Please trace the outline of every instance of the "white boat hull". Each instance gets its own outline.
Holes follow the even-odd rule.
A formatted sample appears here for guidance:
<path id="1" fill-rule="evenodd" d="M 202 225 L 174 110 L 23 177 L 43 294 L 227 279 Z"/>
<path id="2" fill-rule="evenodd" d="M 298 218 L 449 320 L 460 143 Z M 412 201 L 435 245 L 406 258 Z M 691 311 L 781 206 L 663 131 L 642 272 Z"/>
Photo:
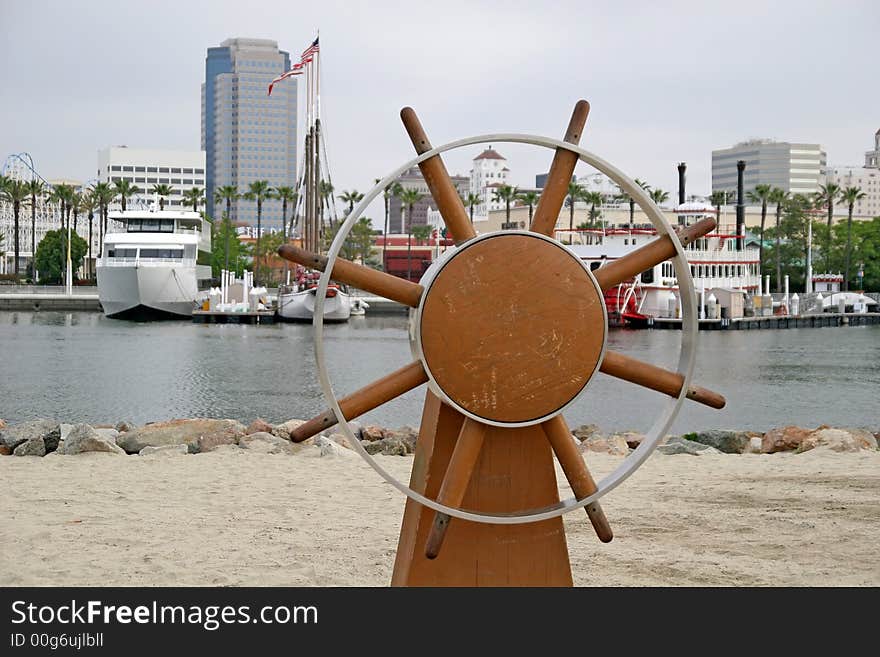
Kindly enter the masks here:
<path id="1" fill-rule="evenodd" d="M 305 291 L 285 293 L 278 296 L 277 311 L 280 318 L 292 321 L 312 321 L 314 317 L 316 298 L 315 290 L 305 290 Z M 323 310 L 323 320 L 330 322 L 347 322 L 351 314 L 351 296 L 338 290 L 336 296 L 325 298 Z"/>
<path id="2" fill-rule="evenodd" d="M 197 304 L 196 299 L 198 293 L 195 267 L 169 265 L 155 266 L 134 265 L 128 266 L 102 266 L 97 266 L 97 280 L 99 299 L 107 318 L 158 318 L 165 316 L 190 318 Z"/>

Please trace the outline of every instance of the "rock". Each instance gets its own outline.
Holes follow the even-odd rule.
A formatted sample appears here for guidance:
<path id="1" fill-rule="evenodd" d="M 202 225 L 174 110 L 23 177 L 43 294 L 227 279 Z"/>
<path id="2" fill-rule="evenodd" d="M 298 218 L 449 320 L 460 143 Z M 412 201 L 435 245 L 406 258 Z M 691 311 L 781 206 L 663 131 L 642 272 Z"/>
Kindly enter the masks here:
<path id="1" fill-rule="evenodd" d="M 0 430 L 2 430 L 6 428 L 7 427 L 7 423 L 1 417 L 0 420 Z"/>
<path id="2" fill-rule="evenodd" d="M 385 440 L 389 446 L 393 449 L 396 455 L 397 450 L 396 446 L 399 442 L 404 445 L 407 454 L 414 453 L 417 440 L 418 440 L 418 430 L 408 426 L 405 426 L 398 429 L 385 432 Z"/>
<path id="3" fill-rule="evenodd" d="M 352 445 L 349 443 L 349 439 L 342 433 L 335 433 L 327 437 L 344 448 L 349 449 L 353 449 Z"/>
<path id="4" fill-rule="evenodd" d="M 596 436 L 588 438 L 581 442 L 579 446 L 581 451 L 601 452 L 617 456 L 625 456 L 629 454 L 629 447 L 624 437 L 619 435 L 607 436 L 609 437 Z"/>
<path id="5" fill-rule="evenodd" d="M 305 423 L 305 420 L 295 419 L 290 419 L 283 423 L 274 427 L 271 433 L 281 438 L 290 439 L 290 432 L 301 425 Z"/>
<path id="6" fill-rule="evenodd" d="M 124 420 L 116 423 L 115 428 L 118 432 L 123 433 L 133 430 L 137 426 L 132 422 Z"/>
<path id="7" fill-rule="evenodd" d="M 876 439 L 868 431 L 827 428 L 814 431 L 802 441 L 798 451 L 802 453 L 820 447 L 824 447 L 836 452 L 856 452 L 862 449 L 877 449 Z M 868 441 L 866 437 L 871 437 Z"/>
<path id="8" fill-rule="evenodd" d="M 8 456 L 12 454 L 13 450 L 10 449 L 7 445 L 0 443 L 0 456 Z"/>
<path id="9" fill-rule="evenodd" d="M 56 451 L 61 441 L 62 425 L 59 425 L 54 428 L 43 436 L 45 453 L 50 453 Z M 69 430 L 64 434 L 69 433 Z"/>
<path id="10" fill-rule="evenodd" d="M 383 427 L 376 425 L 367 425 L 362 428 L 361 440 L 370 442 L 382 440 L 385 436 L 385 430 Z"/>
<path id="11" fill-rule="evenodd" d="M 117 439 L 117 444 L 129 453 L 137 453 L 147 446 L 177 445 L 183 443 L 188 445 L 190 453 L 209 451 L 222 444 L 237 444 L 239 438 L 245 434 L 246 427 L 236 420 L 195 418 L 197 419 L 180 419 L 149 424 L 120 434 Z"/>
<path id="12" fill-rule="evenodd" d="M 762 435 L 752 435 L 749 439 L 749 443 L 743 453 L 756 454 L 760 454 L 762 451 Z"/>
<path id="13" fill-rule="evenodd" d="M 376 440 L 370 441 L 366 440 L 362 440 L 361 443 L 365 450 L 368 454 L 373 455 L 381 453 L 385 446 L 384 440 Z"/>
<path id="14" fill-rule="evenodd" d="M 641 433 L 633 431 L 627 431 L 625 432 L 613 434 L 613 438 L 619 437 L 622 438 L 630 449 L 637 449 L 641 443 L 645 439 L 645 435 Z"/>
<path id="15" fill-rule="evenodd" d="M 320 450 L 320 456 L 323 457 L 329 456 L 333 457 L 342 456 L 346 450 L 334 441 L 322 435 L 315 437 L 315 444 Z"/>
<path id="16" fill-rule="evenodd" d="M 53 420 L 43 419 L 40 419 L 19 424 L 0 430 L 0 443 L 6 445 L 10 450 L 14 450 L 18 445 L 31 439 L 39 437 L 41 438 L 57 427 L 58 423 Z"/>
<path id="17" fill-rule="evenodd" d="M 204 452 L 204 454 L 231 454 L 239 456 L 244 456 L 247 452 L 240 448 L 239 444 L 222 444 L 213 449 L 208 452 Z"/>
<path id="18" fill-rule="evenodd" d="M 711 430 L 706 431 L 684 434 L 682 438 L 695 442 L 713 447 L 721 452 L 733 454 L 741 454 L 748 448 L 750 435 L 745 432 L 720 430 Z"/>
<path id="19" fill-rule="evenodd" d="M 268 432 L 257 432 L 239 438 L 239 447 L 243 449 L 266 454 L 279 454 L 286 453 L 291 454 L 295 452 L 296 446 L 288 440 L 274 435 Z"/>
<path id="20" fill-rule="evenodd" d="M 41 437 L 34 437 L 18 445 L 14 450 L 13 454 L 17 456 L 45 456 L 46 450 L 44 439 Z"/>
<path id="21" fill-rule="evenodd" d="M 356 421 L 349 421 L 349 425 L 352 432 L 356 439 L 360 440 L 362 433 L 362 425 Z M 321 433 L 326 437 L 331 438 L 335 435 L 344 435 L 340 426 L 337 424 Z"/>
<path id="22" fill-rule="evenodd" d="M 811 432 L 811 430 L 795 426 L 787 426 L 785 427 L 772 429 L 764 434 L 762 440 L 762 453 L 774 453 L 784 451 L 790 451 L 798 449 L 803 441 Z"/>
<path id="23" fill-rule="evenodd" d="M 115 454 L 125 454 L 125 451 L 111 441 L 98 434 L 97 431 L 87 424 L 78 424 L 72 429 L 64 440 L 63 445 L 58 449 L 59 453 L 69 455 L 87 452 L 105 452 Z"/>
<path id="24" fill-rule="evenodd" d="M 187 455 L 189 451 L 187 444 L 178 444 L 176 445 L 166 445 L 155 447 L 151 446 L 147 446 L 138 452 L 139 455 L 144 456 L 151 456 L 149 455 L 162 456 Z"/>
<path id="25" fill-rule="evenodd" d="M 263 432 L 264 433 L 271 433 L 274 427 L 264 420 L 260 418 L 257 418 L 248 425 L 246 432 L 247 435 Z"/>
<path id="26" fill-rule="evenodd" d="M 581 442 L 590 438 L 602 436 L 602 432 L 598 426 L 594 424 L 589 424 L 585 425 L 580 425 L 571 432 Z"/>
<path id="27" fill-rule="evenodd" d="M 121 433 L 114 428 L 110 428 L 102 427 L 101 428 L 95 427 L 96 432 L 103 437 L 112 442 L 116 444 L 117 439 L 120 434 Z"/>
<path id="28" fill-rule="evenodd" d="M 683 437 L 671 436 L 664 444 L 657 447 L 657 451 L 662 454 L 669 455 L 685 454 L 694 455 L 719 454 L 721 452 L 713 447 L 700 443 L 688 440 Z"/>

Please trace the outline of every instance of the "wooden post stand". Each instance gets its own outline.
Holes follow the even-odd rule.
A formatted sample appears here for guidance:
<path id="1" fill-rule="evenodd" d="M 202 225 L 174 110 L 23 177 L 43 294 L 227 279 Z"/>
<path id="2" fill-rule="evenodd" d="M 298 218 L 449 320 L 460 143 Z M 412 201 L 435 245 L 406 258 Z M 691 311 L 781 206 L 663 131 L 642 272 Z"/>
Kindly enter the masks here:
<path id="1" fill-rule="evenodd" d="M 572 578 L 562 518 L 523 524 L 507 525 L 489 524 L 455 519 L 450 525 L 442 549 L 436 559 L 425 558 L 425 546 L 435 513 L 409 498 L 406 504 L 392 580 L 394 586 L 572 586 Z M 514 512 L 544 507 L 559 501 L 552 451 L 539 425 L 521 428 L 489 427 L 461 508 L 489 513 Z M 463 416 L 429 391 L 426 398 L 410 485 L 412 489 L 432 499 L 436 499 L 461 427 Z"/>

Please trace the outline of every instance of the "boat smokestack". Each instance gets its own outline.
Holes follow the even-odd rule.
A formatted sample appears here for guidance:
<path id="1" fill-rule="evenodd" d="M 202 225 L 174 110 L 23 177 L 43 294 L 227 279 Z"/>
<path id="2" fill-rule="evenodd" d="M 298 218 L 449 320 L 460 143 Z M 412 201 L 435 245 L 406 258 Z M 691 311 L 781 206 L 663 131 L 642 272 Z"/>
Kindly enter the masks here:
<path id="1" fill-rule="evenodd" d="M 737 195 L 736 218 L 736 236 L 737 234 L 736 247 L 737 250 L 743 250 L 744 244 L 745 203 L 744 186 L 744 171 L 747 163 L 743 160 L 737 160 Z"/>
<path id="2" fill-rule="evenodd" d="M 686 167 L 686 163 L 680 162 L 677 167 L 678 171 L 678 188 L 679 204 L 684 204 L 686 199 L 685 195 Z"/>

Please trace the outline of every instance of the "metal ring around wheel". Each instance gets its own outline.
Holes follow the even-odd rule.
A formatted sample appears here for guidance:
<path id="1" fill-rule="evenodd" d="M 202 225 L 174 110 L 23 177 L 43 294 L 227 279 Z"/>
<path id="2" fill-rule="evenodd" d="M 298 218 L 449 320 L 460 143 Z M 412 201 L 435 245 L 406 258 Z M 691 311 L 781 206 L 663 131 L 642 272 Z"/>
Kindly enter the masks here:
<path id="1" fill-rule="evenodd" d="M 469 137 L 436 147 L 409 161 L 380 180 L 353 209 L 340 228 L 327 254 L 328 259 L 318 285 L 313 324 L 316 361 L 320 383 L 329 407 L 340 420 L 339 425 L 351 445 L 379 475 L 409 498 L 438 512 L 461 519 L 492 524 L 516 524 L 546 520 L 583 507 L 597 500 L 621 484 L 648 458 L 673 422 L 690 386 L 695 360 L 697 326 L 695 289 L 683 249 L 671 225 L 643 189 L 614 166 L 579 146 L 547 137 L 510 133 Z M 673 259 L 682 307 L 682 338 L 677 372 L 685 378 L 679 396 L 669 400 L 641 443 L 616 469 L 600 481 L 594 494 L 581 500 L 571 497 L 550 506 L 518 513 L 495 514 L 463 510 L 438 503 L 413 490 L 382 468 L 360 443 L 341 411 L 327 372 L 323 346 L 323 307 L 333 268 L 343 244 L 353 226 L 371 202 L 405 171 L 434 156 L 454 149 L 484 143 L 521 143 L 553 149 L 561 148 L 576 153 L 579 159 L 606 175 L 633 199 L 646 214 L 658 232 L 670 236 L 677 253 Z"/>

